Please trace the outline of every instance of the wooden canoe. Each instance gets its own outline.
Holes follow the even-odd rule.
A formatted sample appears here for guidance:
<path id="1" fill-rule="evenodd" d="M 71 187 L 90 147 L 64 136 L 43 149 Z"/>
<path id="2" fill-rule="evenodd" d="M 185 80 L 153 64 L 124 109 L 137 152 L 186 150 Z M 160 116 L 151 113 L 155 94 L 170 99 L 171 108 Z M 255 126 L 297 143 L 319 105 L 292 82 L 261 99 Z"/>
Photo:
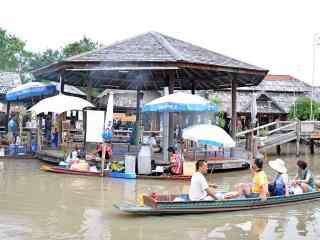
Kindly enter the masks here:
<path id="1" fill-rule="evenodd" d="M 183 175 L 162 175 L 158 176 L 146 175 L 137 175 L 136 179 L 144 179 L 161 180 L 180 180 L 189 181 L 191 180 L 191 176 Z"/>
<path id="2" fill-rule="evenodd" d="M 40 168 L 40 170 L 57 173 L 64 174 L 82 175 L 87 176 L 101 176 L 101 173 L 99 172 L 81 171 L 77 170 L 73 170 L 56 166 L 42 165 Z"/>
<path id="3" fill-rule="evenodd" d="M 144 205 L 126 203 L 122 204 L 115 204 L 114 206 L 122 212 L 137 215 L 167 215 L 190 214 L 196 214 L 213 213 L 246 210 L 275 207 L 293 205 L 319 199 L 320 197 L 320 192 L 312 192 L 296 195 L 291 195 L 287 197 L 283 196 L 270 197 L 263 201 L 259 198 L 235 199 L 216 201 L 215 200 L 209 201 L 172 201 L 176 196 L 158 196 L 157 201 L 148 196 L 143 196 Z"/>

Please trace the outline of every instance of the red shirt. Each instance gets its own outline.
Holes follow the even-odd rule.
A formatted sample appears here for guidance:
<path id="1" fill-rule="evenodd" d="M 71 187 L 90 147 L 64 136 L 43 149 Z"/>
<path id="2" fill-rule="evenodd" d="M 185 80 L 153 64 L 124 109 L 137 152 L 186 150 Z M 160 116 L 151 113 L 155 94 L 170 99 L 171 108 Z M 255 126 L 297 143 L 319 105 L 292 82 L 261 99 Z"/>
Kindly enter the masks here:
<path id="1" fill-rule="evenodd" d="M 170 160 L 172 165 L 171 166 L 171 172 L 174 174 L 181 175 L 182 173 L 182 162 L 180 156 L 181 155 L 176 154 L 172 154 L 171 158 Z"/>

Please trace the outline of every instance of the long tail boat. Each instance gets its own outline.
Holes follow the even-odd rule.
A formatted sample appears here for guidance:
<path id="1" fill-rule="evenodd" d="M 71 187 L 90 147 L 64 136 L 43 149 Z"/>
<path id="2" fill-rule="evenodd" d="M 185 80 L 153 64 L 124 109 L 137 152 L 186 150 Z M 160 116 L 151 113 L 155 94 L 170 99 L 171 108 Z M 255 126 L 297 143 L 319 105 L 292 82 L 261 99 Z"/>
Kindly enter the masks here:
<path id="1" fill-rule="evenodd" d="M 143 196 L 143 204 L 132 204 L 128 203 L 118 204 L 113 205 L 122 212 L 137 215 L 168 215 L 191 214 L 196 214 L 213 213 L 246 210 L 266 208 L 293 205 L 310 201 L 316 200 L 320 198 L 320 191 L 294 195 L 289 195 L 288 197 L 282 196 L 268 197 L 267 200 L 263 201 L 259 198 L 234 199 L 224 200 L 200 201 L 176 201 L 177 197 L 180 199 L 186 198 L 187 195 L 172 195 L 168 196 L 160 195 L 155 199 L 149 196 Z"/>
<path id="2" fill-rule="evenodd" d="M 89 176 L 101 176 L 101 172 L 95 172 L 85 171 L 73 170 L 66 168 L 56 166 L 42 165 L 40 168 L 40 170 L 57 173 L 64 174 L 82 175 Z"/>

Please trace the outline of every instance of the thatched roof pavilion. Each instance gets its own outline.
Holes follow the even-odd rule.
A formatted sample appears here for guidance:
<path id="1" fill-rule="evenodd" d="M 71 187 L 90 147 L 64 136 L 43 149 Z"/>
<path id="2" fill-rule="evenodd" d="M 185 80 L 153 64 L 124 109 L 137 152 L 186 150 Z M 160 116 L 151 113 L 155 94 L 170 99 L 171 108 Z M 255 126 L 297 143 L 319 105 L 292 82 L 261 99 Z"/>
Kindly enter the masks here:
<path id="1" fill-rule="evenodd" d="M 94 51 L 71 57 L 50 65 L 33 71 L 35 77 L 64 83 L 77 86 L 88 86 L 88 99 L 90 100 L 90 92 L 92 87 L 113 89 L 132 90 L 137 90 L 138 94 L 142 90 L 161 90 L 165 87 L 168 87 L 169 93 L 173 93 L 174 89 L 187 90 L 192 90 L 192 94 L 197 90 L 232 88 L 232 132 L 235 137 L 236 105 L 236 87 L 254 86 L 260 83 L 268 71 L 263 69 L 194 45 L 156 32 L 149 32 Z M 172 120 L 169 120 L 170 129 L 172 126 Z M 137 125 L 139 121 L 139 114 L 137 114 Z M 173 128 L 169 134 L 173 136 Z M 142 95 L 137 94 L 138 99 Z M 141 108 L 137 104 L 137 109 Z M 136 101 L 139 105 L 140 100 Z"/>
<path id="2" fill-rule="evenodd" d="M 149 32 L 144 34 L 128 39 L 94 51 L 71 57 L 50 65 L 33 71 L 34 77 L 55 81 L 59 81 L 59 74 L 62 74 L 64 82 L 71 85 L 84 86 L 88 80 L 92 81 L 92 87 L 100 87 L 113 89 L 142 90 L 158 90 L 170 85 L 168 82 L 174 80 L 174 89 L 218 89 L 231 87 L 232 79 L 236 78 L 237 86 L 254 86 L 260 83 L 268 71 L 266 70 L 231 58 L 171 37 L 155 32 Z"/>

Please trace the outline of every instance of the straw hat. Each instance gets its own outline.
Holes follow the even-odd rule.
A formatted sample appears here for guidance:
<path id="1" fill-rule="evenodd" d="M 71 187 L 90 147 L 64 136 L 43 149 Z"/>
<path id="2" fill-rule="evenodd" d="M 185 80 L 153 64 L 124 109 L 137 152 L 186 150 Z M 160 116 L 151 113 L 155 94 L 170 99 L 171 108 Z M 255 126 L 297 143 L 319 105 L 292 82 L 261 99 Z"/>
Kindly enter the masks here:
<path id="1" fill-rule="evenodd" d="M 277 159 L 273 161 L 269 161 L 269 166 L 274 170 L 280 173 L 287 173 L 287 168 L 285 166 L 285 162 L 281 159 Z"/>

